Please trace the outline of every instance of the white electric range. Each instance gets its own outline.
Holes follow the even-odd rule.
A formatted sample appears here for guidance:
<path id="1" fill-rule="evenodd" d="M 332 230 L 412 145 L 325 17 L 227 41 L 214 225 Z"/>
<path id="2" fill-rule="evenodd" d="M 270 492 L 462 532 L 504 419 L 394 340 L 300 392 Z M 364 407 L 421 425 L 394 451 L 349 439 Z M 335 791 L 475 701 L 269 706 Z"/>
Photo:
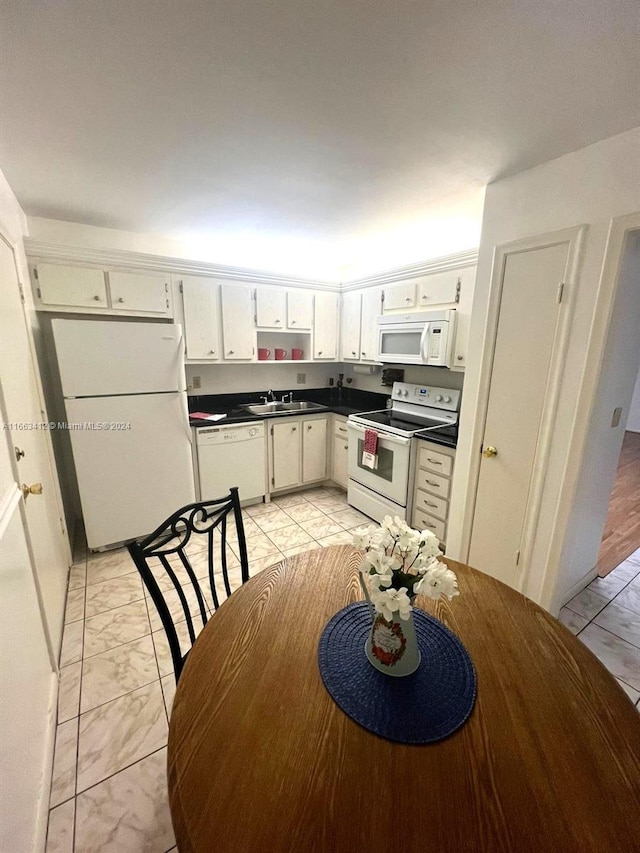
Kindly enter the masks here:
<path id="1" fill-rule="evenodd" d="M 347 423 L 349 440 L 348 447 L 348 503 L 379 522 L 385 515 L 398 516 L 408 521 L 411 517 L 414 469 L 418 443 L 423 437 L 437 444 L 456 448 L 461 390 L 399 382 L 393 384 L 390 408 L 350 416 Z M 363 458 L 366 430 L 377 432 L 377 453 L 375 467 L 371 468 Z"/>

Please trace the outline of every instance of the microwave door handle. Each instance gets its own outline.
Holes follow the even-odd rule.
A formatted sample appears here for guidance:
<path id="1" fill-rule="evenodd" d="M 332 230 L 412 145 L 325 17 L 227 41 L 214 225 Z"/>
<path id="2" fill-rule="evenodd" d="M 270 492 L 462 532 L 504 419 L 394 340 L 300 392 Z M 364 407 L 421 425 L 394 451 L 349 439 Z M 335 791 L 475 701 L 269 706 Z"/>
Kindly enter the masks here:
<path id="1" fill-rule="evenodd" d="M 428 354 L 427 350 L 430 325 L 430 323 L 426 322 L 423 329 L 420 340 L 420 356 L 423 363 L 428 363 Z"/>

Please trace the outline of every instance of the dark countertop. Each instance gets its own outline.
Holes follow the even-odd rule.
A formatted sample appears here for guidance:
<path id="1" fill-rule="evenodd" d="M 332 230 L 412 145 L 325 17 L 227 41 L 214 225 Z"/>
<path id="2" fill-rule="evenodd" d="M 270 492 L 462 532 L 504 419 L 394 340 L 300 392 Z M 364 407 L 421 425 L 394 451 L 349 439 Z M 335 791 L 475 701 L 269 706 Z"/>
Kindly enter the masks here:
<path id="1" fill-rule="evenodd" d="M 351 414 L 384 409 L 390 395 L 349 388 L 335 388 L 299 389 L 293 390 L 294 400 L 306 400 L 326 406 L 326 411 L 347 417 Z M 190 412 L 206 412 L 210 414 L 226 414 L 225 418 L 218 421 L 210 421 L 190 418 L 190 425 L 194 427 L 207 427 L 242 422 L 260 421 L 270 417 L 285 417 L 281 415 L 254 415 L 239 406 L 243 404 L 260 402 L 260 396 L 264 391 L 219 395 L 189 396 L 188 403 Z M 276 397 L 281 398 L 287 391 L 276 391 Z M 303 412 L 292 412 L 291 417 L 304 414 Z"/>

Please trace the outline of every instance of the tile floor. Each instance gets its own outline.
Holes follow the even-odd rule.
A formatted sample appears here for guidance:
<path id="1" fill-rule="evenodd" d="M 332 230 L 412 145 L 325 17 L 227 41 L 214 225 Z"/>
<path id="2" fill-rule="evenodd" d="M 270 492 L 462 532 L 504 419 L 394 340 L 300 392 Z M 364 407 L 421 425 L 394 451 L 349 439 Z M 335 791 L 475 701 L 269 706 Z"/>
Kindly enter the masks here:
<path id="1" fill-rule="evenodd" d="M 167 801 L 166 780 L 166 749 L 169 717 L 175 686 L 172 664 L 161 624 L 126 551 L 122 549 L 77 560 L 71 570 L 62 650 L 58 718 L 46 853 L 165 853 L 176 850 Z M 563 608 L 559 617 L 606 665 L 636 704 L 640 699 L 640 549 L 606 578 L 596 580 Z M 343 490 L 327 487 L 284 496 L 269 503 L 246 508 L 243 512 L 251 574 L 300 551 L 350 541 L 350 530 L 371 521 L 347 505 Z M 231 587 L 240 583 L 234 536 L 230 536 Z"/>
<path id="2" fill-rule="evenodd" d="M 60 663 L 61 670 L 56 741 L 46 853 L 164 853 L 176 850 L 168 806 L 166 786 L 166 750 L 169 715 L 175 687 L 171 657 L 159 619 L 125 548 L 78 559 L 71 569 Z M 350 542 L 350 530 L 372 521 L 347 505 L 344 490 L 325 486 L 275 499 L 270 503 L 245 508 L 243 514 L 251 575 L 292 554 L 319 547 Z M 230 579 L 232 588 L 240 584 L 239 561 L 234 550 L 238 538 L 229 534 Z M 194 560 L 206 577 L 206 562 Z"/>

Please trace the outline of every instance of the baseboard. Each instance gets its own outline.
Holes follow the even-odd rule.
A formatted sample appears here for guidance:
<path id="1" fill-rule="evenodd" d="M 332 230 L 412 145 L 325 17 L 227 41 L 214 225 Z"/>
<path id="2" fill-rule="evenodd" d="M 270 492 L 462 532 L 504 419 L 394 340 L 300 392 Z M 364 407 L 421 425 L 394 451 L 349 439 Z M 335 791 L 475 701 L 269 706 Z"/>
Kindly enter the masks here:
<path id="1" fill-rule="evenodd" d="M 559 597 L 561 602 L 558 607 L 558 611 L 569 601 L 583 589 L 593 580 L 598 576 L 598 570 L 597 565 L 586 572 L 584 576 L 574 584 Z"/>
<path id="2" fill-rule="evenodd" d="M 57 712 L 59 681 L 56 673 L 52 673 L 51 680 L 51 687 L 48 714 L 48 733 L 43 760 L 40 802 L 35 826 L 33 850 L 37 853 L 45 853 L 52 779 L 57 721 Z"/>

